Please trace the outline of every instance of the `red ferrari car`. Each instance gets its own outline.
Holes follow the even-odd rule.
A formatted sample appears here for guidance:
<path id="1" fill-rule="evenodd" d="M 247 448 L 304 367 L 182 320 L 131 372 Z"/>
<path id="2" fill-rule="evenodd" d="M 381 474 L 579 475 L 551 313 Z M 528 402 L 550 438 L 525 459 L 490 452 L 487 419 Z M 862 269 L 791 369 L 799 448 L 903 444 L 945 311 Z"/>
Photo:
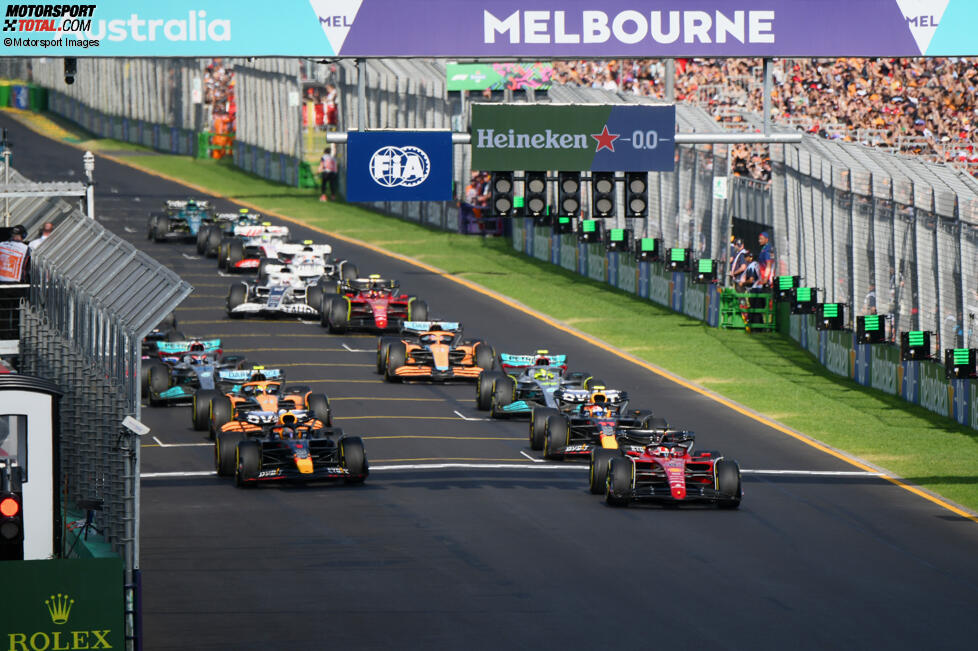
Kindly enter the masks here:
<path id="1" fill-rule="evenodd" d="M 372 275 L 367 278 L 348 280 L 337 284 L 337 294 L 324 297 L 321 324 L 335 334 L 351 329 L 363 329 L 376 331 L 399 330 L 405 321 L 426 321 L 428 317 L 428 308 L 426 303 L 417 297 L 400 294 L 398 281 L 382 278 L 378 275 Z"/>

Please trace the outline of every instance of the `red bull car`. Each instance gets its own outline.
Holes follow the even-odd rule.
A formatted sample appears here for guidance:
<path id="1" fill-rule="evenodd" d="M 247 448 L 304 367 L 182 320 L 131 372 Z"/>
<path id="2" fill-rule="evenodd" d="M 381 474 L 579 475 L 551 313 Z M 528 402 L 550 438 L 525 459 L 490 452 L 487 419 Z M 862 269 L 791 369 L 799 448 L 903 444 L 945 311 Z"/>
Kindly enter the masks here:
<path id="1" fill-rule="evenodd" d="M 377 275 L 341 282 L 339 288 L 339 293 L 326 296 L 323 300 L 321 321 L 322 327 L 328 327 L 330 332 L 339 333 L 353 329 L 377 331 L 399 330 L 406 321 L 426 321 L 428 316 L 428 308 L 425 302 L 417 297 L 400 294 L 398 280 L 384 279 Z"/>
<path id="2" fill-rule="evenodd" d="M 693 432 L 673 430 L 645 431 L 633 430 L 620 433 L 617 438 L 617 449 L 595 449 L 591 455 L 589 480 L 591 493 L 604 493 L 608 504 L 614 506 L 626 506 L 632 502 L 655 502 L 671 506 L 696 503 L 711 504 L 723 509 L 737 509 L 742 499 L 741 475 L 738 463 L 713 451 L 693 452 L 694 438 Z"/>

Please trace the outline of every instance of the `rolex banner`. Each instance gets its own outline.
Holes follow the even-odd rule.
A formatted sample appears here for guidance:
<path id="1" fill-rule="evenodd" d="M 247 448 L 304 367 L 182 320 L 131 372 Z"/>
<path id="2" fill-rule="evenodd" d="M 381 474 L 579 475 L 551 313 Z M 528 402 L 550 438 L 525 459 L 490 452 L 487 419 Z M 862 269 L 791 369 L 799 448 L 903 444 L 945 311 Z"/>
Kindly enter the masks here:
<path id="1" fill-rule="evenodd" d="M 6 597 L 0 610 L 0 648 L 18 650 L 125 649 L 123 582 L 123 567 L 121 559 L 73 559 L 62 560 L 9 561 L 2 563 L 3 584 Z"/>
<path id="2" fill-rule="evenodd" d="M 670 171 L 674 169 L 675 106 L 670 105 L 519 105 L 473 104 L 471 127 L 472 168 L 485 171 L 505 170 L 622 171 Z"/>

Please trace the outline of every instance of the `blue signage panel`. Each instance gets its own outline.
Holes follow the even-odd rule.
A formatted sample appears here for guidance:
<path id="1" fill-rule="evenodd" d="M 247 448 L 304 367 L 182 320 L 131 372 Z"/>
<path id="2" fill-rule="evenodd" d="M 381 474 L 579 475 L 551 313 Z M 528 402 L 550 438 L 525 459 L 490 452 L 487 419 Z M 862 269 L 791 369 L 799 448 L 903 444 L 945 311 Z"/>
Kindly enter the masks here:
<path id="1" fill-rule="evenodd" d="M 347 200 L 353 202 L 394 201 L 447 201 L 452 199 L 453 149 L 450 132 L 369 131 L 348 133 Z"/>

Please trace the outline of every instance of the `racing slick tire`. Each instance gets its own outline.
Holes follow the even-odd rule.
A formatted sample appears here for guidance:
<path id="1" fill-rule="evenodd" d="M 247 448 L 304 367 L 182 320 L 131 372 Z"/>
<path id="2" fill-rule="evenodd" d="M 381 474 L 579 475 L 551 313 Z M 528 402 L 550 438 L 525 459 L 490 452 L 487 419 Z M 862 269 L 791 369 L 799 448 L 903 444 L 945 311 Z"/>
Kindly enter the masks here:
<path id="1" fill-rule="evenodd" d="M 218 246 L 217 259 L 219 269 L 223 270 L 227 269 L 227 248 L 229 240 L 222 238 L 222 239 Z"/>
<path id="2" fill-rule="evenodd" d="M 546 422 L 544 439 L 543 454 L 544 458 L 550 460 L 559 460 L 563 458 L 563 454 L 562 450 L 568 445 L 569 433 L 569 428 L 568 423 L 565 417 L 559 414 L 552 414 L 547 417 Z"/>
<path id="3" fill-rule="evenodd" d="M 606 492 L 606 503 L 611 506 L 623 507 L 628 505 L 632 490 L 632 483 L 634 467 L 634 463 L 625 457 L 620 456 L 611 459 L 609 465 Z"/>
<path id="4" fill-rule="evenodd" d="M 602 448 L 594 448 L 591 453 L 589 468 L 589 489 L 591 494 L 601 494 L 605 492 L 607 484 L 610 462 L 619 454 L 614 450 Z"/>
<path id="5" fill-rule="evenodd" d="M 512 403 L 515 397 L 515 382 L 510 376 L 504 376 L 498 378 L 493 382 L 490 407 L 490 416 L 495 418 L 503 416 L 501 408 Z"/>
<path id="6" fill-rule="evenodd" d="M 385 369 L 388 350 L 391 344 L 400 340 L 396 338 L 380 337 L 378 340 L 378 348 L 376 362 L 376 370 L 378 374 L 383 374 Z"/>
<path id="7" fill-rule="evenodd" d="M 204 254 L 206 249 L 207 239 L 212 227 L 203 225 L 199 227 L 196 238 L 196 250 L 198 254 Z"/>
<path id="8" fill-rule="evenodd" d="M 160 219 L 158 218 L 155 222 L 153 227 L 152 238 L 155 242 L 163 242 L 168 231 L 168 221 L 166 218 Z"/>
<path id="9" fill-rule="evenodd" d="M 416 299 L 409 304 L 408 309 L 408 321 L 428 321 L 428 307 L 426 302 L 420 299 Z"/>
<path id="10" fill-rule="evenodd" d="M 529 435 L 530 449 L 539 451 L 544 449 L 547 423 L 549 417 L 558 415 L 558 411 L 555 409 L 544 407 L 532 409 L 529 425 Z"/>
<path id="11" fill-rule="evenodd" d="M 205 257 L 216 257 L 218 253 L 223 236 L 223 234 L 219 228 L 215 227 L 212 227 L 208 230 L 207 239 L 205 243 L 204 253 Z"/>
<path id="12" fill-rule="evenodd" d="M 159 218 L 158 215 L 151 215 L 148 221 L 147 232 L 147 240 L 153 240 L 155 236 L 156 228 L 157 223 Z"/>
<path id="13" fill-rule="evenodd" d="M 214 439 L 216 435 L 226 423 L 230 422 L 233 415 L 233 406 L 230 399 L 226 396 L 222 395 L 217 397 L 210 401 L 209 416 L 209 422 L 210 438 Z"/>
<path id="14" fill-rule="evenodd" d="M 480 341 L 475 344 L 474 351 L 474 360 L 476 365 L 484 369 L 489 370 L 493 369 L 495 364 L 495 356 L 491 346 L 489 344 Z"/>
<path id="15" fill-rule="evenodd" d="M 245 440 L 245 433 L 234 431 L 228 432 L 218 432 L 215 438 L 215 445 L 214 449 L 215 457 L 215 468 L 218 476 L 233 476 L 235 473 L 235 468 L 237 460 L 237 447 L 239 443 Z"/>
<path id="16" fill-rule="evenodd" d="M 312 412 L 313 416 L 317 419 L 323 422 L 326 427 L 332 427 L 332 419 L 331 408 L 327 397 L 323 394 L 310 394 L 306 401 L 306 406 L 308 410 Z"/>
<path id="17" fill-rule="evenodd" d="M 594 377 L 590 377 L 585 380 L 583 384 L 583 388 L 589 390 L 593 390 L 595 387 L 600 386 L 604 387 L 608 386 L 604 381 L 598 378 Z"/>
<path id="18" fill-rule="evenodd" d="M 242 261 L 245 257 L 244 242 L 239 239 L 231 239 L 228 244 L 227 249 L 227 268 L 230 272 L 236 270 L 236 265 Z"/>
<path id="19" fill-rule="evenodd" d="M 155 366 L 163 366 L 165 369 L 165 364 L 158 360 L 145 360 L 142 365 L 141 370 L 141 395 L 147 399 L 150 395 L 150 385 L 151 369 Z"/>
<path id="20" fill-rule="evenodd" d="M 742 495 L 741 482 L 741 475 L 739 465 L 736 461 L 728 459 L 721 459 L 716 462 L 714 470 L 716 474 L 717 490 L 720 496 L 717 502 L 718 507 L 724 509 L 737 509 L 740 504 Z"/>
<path id="21" fill-rule="evenodd" d="M 159 406 L 161 403 L 158 396 L 169 389 L 169 369 L 164 363 L 157 363 L 150 367 L 148 378 L 148 391 L 149 401 L 151 406 Z"/>
<path id="22" fill-rule="evenodd" d="M 347 262 L 341 264 L 341 269 L 340 278 L 344 281 L 359 278 L 357 265 Z"/>
<path id="23" fill-rule="evenodd" d="M 505 376 L 502 373 L 489 371 L 483 371 L 478 377 L 476 383 L 476 405 L 478 410 L 483 411 L 489 411 L 491 407 L 493 387 L 494 383 L 500 378 Z"/>
<path id="24" fill-rule="evenodd" d="M 277 260 L 263 257 L 259 261 L 259 265 L 257 271 L 257 283 L 260 285 L 264 285 L 267 281 L 267 269 L 270 265 L 277 264 L 282 264 Z"/>
<path id="25" fill-rule="evenodd" d="M 234 473 L 236 485 L 240 487 L 247 486 L 246 480 L 257 479 L 261 470 L 261 446 L 258 441 L 246 440 L 235 446 L 236 454 Z"/>
<path id="26" fill-rule="evenodd" d="M 329 301 L 328 309 L 324 309 L 321 319 L 321 323 L 329 328 L 330 333 L 341 333 L 345 331 L 349 321 L 349 308 L 347 300 L 343 297 L 335 296 Z"/>
<path id="27" fill-rule="evenodd" d="M 385 365 L 385 371 L 384 376 L 386 381 L 391 382 L 396 382 L 401 381 L 400 377 L 396 375 L 395 370 L 405 365 L 407 355 L 406 350 L 406 346 L 402 341 L 397 342 L 392 342 L 389 347 Z"/>
<path id="28" fill-rule="evenodd" d="M 369 471 L 367 460 L 361 437 L 343 437 L 339 442 L 341 463 L 351 476 L 346 479 L 346 483 L 357 484 L 363 483 Z"/>
<path id="29" fill-rule="evenodd" d="M 229 287 L 227 299 L 227 313 L 230 318 L 240 318 L 242 314 L 233 312 L 234 309 L 247 301 L 247 286 L 242 283 L 237 283 Z"/>
<path id="30" fill-rule="evenodd" d="M 323 288 L 318 285 L 312 285 L 306 288 L 306 304 L 318 312 L 321 312 L 323 308 L 323 301 L 324 293 Z"/>
<path id="31" fill-rule="evenodd" d="M 205 431 L 209 429 L 210 413 L 210 401 L 222 394 L 218 391 L 214 390 L 199 390 L 194 393 L 192 400 L 192 411 L 191 415 L 194 430 L 199 431 Z"/>

